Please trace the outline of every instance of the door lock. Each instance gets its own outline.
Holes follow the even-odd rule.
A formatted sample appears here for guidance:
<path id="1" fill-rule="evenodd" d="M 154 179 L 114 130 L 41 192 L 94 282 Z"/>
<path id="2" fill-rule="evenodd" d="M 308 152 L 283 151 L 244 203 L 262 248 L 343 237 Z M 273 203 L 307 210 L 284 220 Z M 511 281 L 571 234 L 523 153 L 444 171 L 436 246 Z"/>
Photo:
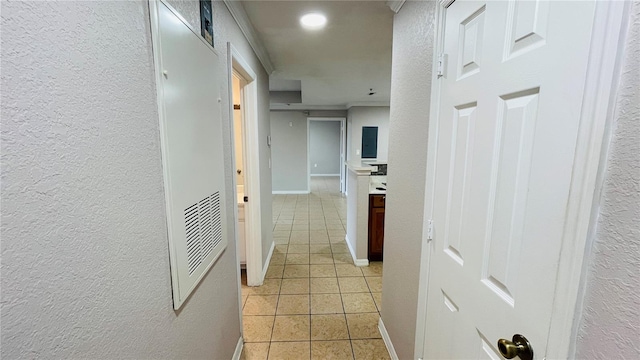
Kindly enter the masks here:
<path id="1" fill-rule="evenodd" d="M 506 339 L 502 339 L 498 340 L 498 348 L 502 356 L 507 359 L 511 359 L 517 356 L 522 360 L 533 360 L 533 350 L 528 340 L 523 336 L 519 334 L 514 334 L 511 341 Z"/>

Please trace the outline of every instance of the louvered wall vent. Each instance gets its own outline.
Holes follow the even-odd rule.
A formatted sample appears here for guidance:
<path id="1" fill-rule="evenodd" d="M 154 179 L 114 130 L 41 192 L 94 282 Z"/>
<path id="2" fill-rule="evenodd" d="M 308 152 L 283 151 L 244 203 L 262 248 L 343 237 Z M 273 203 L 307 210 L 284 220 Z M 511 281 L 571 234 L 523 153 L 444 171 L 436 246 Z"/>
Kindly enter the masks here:
<path id="1" fill-rule="evenodd" d="M 219 191 L 209 196 L 185 209 L 185 223 L 187 254 L 189 273 L 190 276 L 198 267 L 211 253 L 215 246 L 219 244 L 222 240 L 222 227 Z"/>

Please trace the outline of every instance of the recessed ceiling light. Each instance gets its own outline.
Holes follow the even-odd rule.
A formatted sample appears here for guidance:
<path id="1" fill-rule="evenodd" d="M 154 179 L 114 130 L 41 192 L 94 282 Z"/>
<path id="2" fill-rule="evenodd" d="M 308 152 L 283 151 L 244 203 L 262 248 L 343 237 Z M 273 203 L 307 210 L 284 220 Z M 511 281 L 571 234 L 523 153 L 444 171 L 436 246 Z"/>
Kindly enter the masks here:
<path id="1" fill-rule="evenodd" d="M 317 30 L 323 28 L 327 22 L 327 18 L 323 15 L 319 13 L 308 13 L 300 18 L 300 22 L 303 27 L 310 30 Z"/>

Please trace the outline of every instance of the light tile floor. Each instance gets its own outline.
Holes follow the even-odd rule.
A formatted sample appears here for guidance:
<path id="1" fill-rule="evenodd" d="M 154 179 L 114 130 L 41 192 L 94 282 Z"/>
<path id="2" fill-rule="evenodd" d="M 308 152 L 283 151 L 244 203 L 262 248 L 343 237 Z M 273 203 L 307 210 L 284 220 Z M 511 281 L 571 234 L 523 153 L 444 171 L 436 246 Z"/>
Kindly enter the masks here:
<path id="1" fill-rule="evenodd" d="M 276 244 L 264 283 L 261 287 L 247 287 L 245 272 L 242 277 L 243 317 L 245 345 L 241 359 L 251 360 L 256 359 L 390 359 L 378 329 L 382 282 L 382 262 L 374 262 L 368 267 L 355 267 L 345 241 L 346 217 L 346 198 L 340 195 L 338 178 L 322 178 L 316 177 L 312 179 L 311 195 L 275 195 L 273 199 L 274 228 L 273 235 Z"/>

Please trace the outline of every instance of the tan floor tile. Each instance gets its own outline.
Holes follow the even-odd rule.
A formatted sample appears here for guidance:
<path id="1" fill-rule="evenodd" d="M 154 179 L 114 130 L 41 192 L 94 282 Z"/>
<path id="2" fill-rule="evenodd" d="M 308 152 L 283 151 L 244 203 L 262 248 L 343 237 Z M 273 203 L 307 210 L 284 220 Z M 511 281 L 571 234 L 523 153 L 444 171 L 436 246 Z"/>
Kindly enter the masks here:
<path id="1" fill-rule="evenodd" d="M 307 245 L 307 247 L 310 243 L 308 239 L 293 239 L 295 240 L 290 240 L 289 245 Z"/>
<path id="2" fill-rule="evenodd" d="M 289 239 L 289 238 L 291 231 L 287 230 L 283 231 L 275 231 L 274 229 L 273 234 L 273 238 L 282 238 Z"/>
<path id="3" fill-rule="evenodd" d="M 353 265 L 353 259 L 350 253 L 336 253 L 338 254 L 333 254 L 334 262 L 336 265 L 341 264 L 348 264 Z"/>
<path id="4" fill-rule="evenodd" d="M 271 360 L 293 360 L 291 359 L 301 360 L 310 359 L 310 342 L 306 341 L 302 342 L 272 342 L 270 347 L 268 359 Z"/>
<path id="5" fill-rule="evenodd" d="M 331 244 L 332 250 L 332 251 L 334 254 L 341 253 L 349 253 L 349 250 L 346 244 L 346 242 L 344 243 L 335 243 Z"/>
<path id="6" fill-rule="evenodd" d="M 366 277 L 366 281 L 369 287 L 371 292 L 382 292 L 382 277 Z"/>
<path id="7" fill-rule="evenodd" d="M 281 232 L 287 231 L 291 231 L 292 225 L 288 224 L 279 224 L 274 226 L 274 231 Z"/>
<path id="8" fill-rule="evenodd" d="M 267 360 L 270 344 L 269 342 L 265 342 L 261 343 L 244 343 L 243 350 L 240 359 L 243 360 Z"/>
<path id="9" fill-rule="evenodd" d="M 308 229 L 303 231 L 302 230 L 294 231 L 291 232 L 291 236 L 290 239 L 298 239 L 309 240 L 309 233 Z M 306 227 L 309 225 L 302 225 Z"/>
<path id="10" fill-rule="evenodd" d="M 336 277 L 336 272 L 335 268 L 333 264 L 329 265 L 310 265 L 310 276 L 313 277 Z"/>
<path id="11" fill-rule="evenodd" d="M 327 228 L 324 222 L 320 223 L 310 223 L 309 226 L 309 230 L 312 231 L 326 231 L 327 229 Z"/>
<path id="12" fill-rule="evenodd" d="M 345 230 L 327 230 L 329 236 L 332 237 L 345 237 Z M 277 224 L 276 226 L 278 226 Z"/>
<path id="13" fill-rule="evenodd" d="M 320 240 L 328 242 L 329 240 L 329 235 L 328 237 L 327 232 L 326 230 L 316 231 L 318 230 L 314 231 L 310 231 L 310 239 L 312 242 L 318 240 Z"/>
<path id="14" fill-rule="evenodd" d="M 279 294 L 281 282 L 281 279 L 265 279 L 262 286 L 252 287 L 252 295 L 266 295 Z"/>
<path id="15" fill-rule="evenodd" d="M 340 314 L 344 313 L 342 301 L 340 294 L 311 294 L 311 314 Z"/>
<path id="16" fill-rule="evenodd" d="M 343 313 L 338 315 L 311 315 L 311 340 L 334 340 L 349 339 L 349 335 Z"/>
<path id="17" fill-rule="evenodd" d="M 270 341 L 271 337 L 274 320 L 274 316 L 243 316 L 243 337 L 246 342 L 257 342 Z"/>
<path id="18" fill-rule="evenodd" d="M 284 278 L 308 278 L 309 276 L 309 265 L 285 265 L 284 274 Z"/>
<path id="19" fill-rule="evenodd" d="M 346 314 L 347 321 L 351 338 L 352 339 L 362 339 L 381 338 L 378 328 L 379 314 L 376 312 L 374 313 Z"/>
<path id="20" fill-rule="evenodd" d="M 278 303 L 278 295 L 252 295 L 248 297 L 248 298 L 243 309 L 243 315 L 274 315 L 276 312 L 276 307 Z"/>
<path id="21" fill-rule="evenodd" d="M 287 238 L 274 238 L 274 243 L 277 245 L 288 245 L 289 243 L 289 239 Z"/>
<path id="22" fill-rule="evenodd" d="M 354 265 L 340 264 L 335 266 L 338 277 L 363 276 L 362 272 L 359 267 L 357 267 Z"/>
<path id="23" fill-rule="evenodd" d="M 352 293 L 369 292 L 369 288 L 364 278 L 362 277 L 343 277 L 338 279 L 339 285 L 341 293 Z"/>
<path id="24" fill-rule="evenodd" d="M 275 321 L 271 341 L 302 341 L 310 339 L 310 323 L 308 315 L 277 315 Z"/>
<path id="25" fill-rule="evenodd" d="M 375 293 L 372 293 L 372 296 L 377 307 L 379 312 L 381 311 L 382 307 L 382 294 L 379 292 Z"/>
<path id="26" fill-rule="evenodd" d="M 353 360 L 352 348 L 349 340 L 338 340 L 336 341 L 311 341 L 311 360 Z"/>
<path id="27" fill-rule="evenodd" d="M 382 276 L 383 264 L 382 262 L 371 262 L 370 261 L 369 266 L 362 267 L 362 271 L 365 276 Z"/>
<path id="28" fill-rule="evenodd" d="M 292 232 L 297 231 L 309 231 L 309 227 L 308 223 L 293 223 L 292 228 Z"/>
<path id="29" fill-rule="evenodd" d="M 329 264 L 333 265 L 334 261 L 333 257 L 330 253 L 328 254 L 311 254 L 310 259 L 310 264 Z"/>
<path id="30" fill-rule="evenodd" d="M 360 313 L 377 312 L 377 308 L 370 293 L 343 293 L 341 294 L 344 307 L 346 313 Z"/>
<path id="31" fill-rule="evenodd" d="M 304 253 L 308 254 L 309 252 L 309 245 L 299 245 L 295 244 L 297 245 L 290 245 L 288 249 L 288 254 L 295 253 L 301 254 L 299 253 L 306 254 Z"/>
<path id="32" fill-rule="evenodd" d="M 284 265 L 285 263 L 286 255 L 284 254 L 273 254 L 270 261 L 270 265 Z"/>
<path id="33" fill-rule="evenodd" d="M 288 245 L 284 244 L 276 244 L 274 248 L 274 255 L 277 254 L 286 254 L 288 250 Z"/>
<path id="34" fill-rule="evenodd" d="M 338 283 L 336 278 L 310 278 L 310 291 L 312 294 L 321 293 L 339 293 Z"/>
<path id="35" fill-rule="evenodd" d="M 341 243 L 345 242 L 345 236 L 330 236 L 330 243 L 334 244 L 335 243 Z"/>
<path id="36" fill-rule="evenodd" d="M 284 265 L 270 265 L 265 276 L 265 278 L 282 278 L 284 269 Z"/>
<path id="37" fill-rule="evenodd" d="M 329 245 L 329 240 L 328 238 L 316 237 L 312 239 L 310 239 L 310 245 Z"/>
<path id="38" fill-rule="evenodd" d="M 369 339 L 365 340 L 352 340 L 353 350 L 356 360 L 389 360 L 390 358 L 387 348 L 382 339 Z"/>
<path id="39" fill-rule="evenodd" d="M 309 299 L 309 295 L 280 295 L 277 305 L 277 315 L 302 315 L 310 313 Z"/>
<path id="40" fill-rule="evenodd" d="M 287 253 L 286 263 L 287 265 L 292 264 L 304 265 L 308 265 L 310 260 L 310 257 L 308 253 L 302 254 L 293 253 L 289 253 L 288 255 Z"/>
<path id="41" fill-rule="evenodd" d="M 337 222 L 327 222 L 326 227 L 329 230 L 340 230 L 344 231 L 345 229 L 341 222 L 338 219 Z"/>
<path id="42" fill-rule="evenodd" d="M 329 227 L 329 224 L 338 224 L 342 225 L 342 222 L 337 215 L 332 215 L 332 217 L 326 216 L 329 214 L 326 214 L 325 217 L 325 222 Z"/>
<path id="43" fill-rule="evenodd" d="M 310 246 L 310 253 L 313 254 L 331 254 L 331 248 L 329 244 L 313 244 L 311 245 Z"/>
<path id="44" fill-rule="evenodd" d="M 244 308 L 245 303 L 246 305 L 246 300 L 247 300 L 249 295 L 242 295 L 242 308 Z"/>
<path id="45" fill-rule="evenodd" d="M 288 279 L 283 279 L 282 284 L 280 291 L 280 294 L 309 294 L 310 284 L 309 278 L 286 278 Z"/>

